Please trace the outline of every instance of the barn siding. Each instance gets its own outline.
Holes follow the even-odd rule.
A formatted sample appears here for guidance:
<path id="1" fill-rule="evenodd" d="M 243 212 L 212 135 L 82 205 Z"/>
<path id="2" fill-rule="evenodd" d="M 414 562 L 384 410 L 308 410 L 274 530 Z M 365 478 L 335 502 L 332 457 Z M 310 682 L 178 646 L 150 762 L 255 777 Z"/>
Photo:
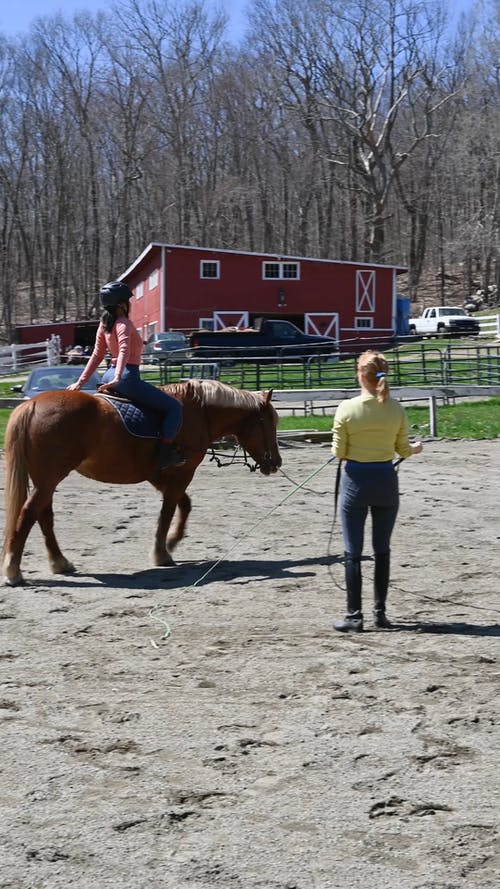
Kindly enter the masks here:
<path id="1" fill-rule="evenodd" d="M 279 317 L 302 317 L 307 313 L 339 313 L 340 339 L 371 335 L 375 331 L 387 333 L 394 329 L 394 302 L 396 267 L 320 260 L 198 248 L 152 244 L 121 277 L 134 289 L 142 280 L 144 289 L 143 297 L 132 302 L 132 320 L 140 330 L 156 321 L 156 330 L 173 328 L 187 330 L 197 328 L 201 317 L 211 317 L 214 311 L 247 311 L 253 316 L 261 314 Z M 300 262 L 300 280 L 263 280 L 263 261 L 284 261 Z M 220 262 L 220 278 L 201 280 L 199 264 L 202 260 Z M 373 280 L 375 308 L 370 310 L 370 299 L 362 299 L 364 282 Z M 361 330 L 355 326 L 355 318 L 373 316 L 373 329 Z M 164 258 L 164 324 L 161 309 L 162 272 L 162 251 Z M 158 273 L 158 284 L 152 291 L 148 285 L 149 277 L 156 269 Z"/>

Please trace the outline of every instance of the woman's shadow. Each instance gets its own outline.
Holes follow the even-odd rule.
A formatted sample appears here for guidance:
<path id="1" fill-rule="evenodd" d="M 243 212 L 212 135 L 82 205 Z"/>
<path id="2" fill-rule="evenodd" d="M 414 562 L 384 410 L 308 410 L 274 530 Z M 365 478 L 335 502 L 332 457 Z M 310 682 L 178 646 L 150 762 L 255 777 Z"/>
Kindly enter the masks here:
<path id="1" fill-rule="evenodd" d="M 411 632 L 419 634 L 453 635 L 479 637 L 500 637 L 500 624 L 473 624 L 464 622 L 436 623 L 420 623 L 416 622 L 408 623 L 396 623 L 391 621 L 392 625 L 391 632 Z"/>

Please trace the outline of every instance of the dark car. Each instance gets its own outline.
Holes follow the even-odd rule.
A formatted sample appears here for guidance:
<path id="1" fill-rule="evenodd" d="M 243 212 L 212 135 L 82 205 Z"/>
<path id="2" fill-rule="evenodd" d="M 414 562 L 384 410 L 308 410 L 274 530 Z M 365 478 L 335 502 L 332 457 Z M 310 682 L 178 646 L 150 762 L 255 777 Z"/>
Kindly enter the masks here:
<path id="1" fill-rule="evenodd" d="M 81 373 L 81 368 L 75 366 L 61 365 L 50 367 L 42 367 L 32 370 L 25 384 L 12 387 L 12 391 L 22 393 L 24 400 L 29 399 L 38 394 L 45 391 L 61 390 L 65 389 L 72 383 L 77 381 Z M 100 383 L 100 378 L 97 373 L 93 373 L 90 378 L 81 389 L 90 394 L 95 394 Z"/>
<path id="2" fill-rule="evenodd" d="M 157 363 L 161 360 L 169 358 L 175 360 L 175 352 L 179 350 L 179 361 L 185 357 L 185 351 L 189 345 L 187 338 L 182 332 L 174 331 L 169 331 L 162 333 L 155 333 L 150 336 L 145 345 L 143 351 L 142 362 L 146 364 Z"/>

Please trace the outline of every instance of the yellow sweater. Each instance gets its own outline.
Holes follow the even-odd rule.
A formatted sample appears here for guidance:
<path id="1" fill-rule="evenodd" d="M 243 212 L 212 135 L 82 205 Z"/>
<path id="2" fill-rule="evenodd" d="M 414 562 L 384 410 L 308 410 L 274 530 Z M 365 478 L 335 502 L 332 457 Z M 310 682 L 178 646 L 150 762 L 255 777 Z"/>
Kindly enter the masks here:
<path id="1" fill-rule="evenodd" d="M 402 458 L 410 456 L 412 451 L 408 438 L 408 424 L 404 409 L 400 403 L 390 398 L 384 403 L 378 402 L 375 396 L 363 394 L 340 403 L 335 413 L 333 429 L 332 453 L 340 459 L 350 459 L 362 463 L 391 461 L 396 451 Z"/>

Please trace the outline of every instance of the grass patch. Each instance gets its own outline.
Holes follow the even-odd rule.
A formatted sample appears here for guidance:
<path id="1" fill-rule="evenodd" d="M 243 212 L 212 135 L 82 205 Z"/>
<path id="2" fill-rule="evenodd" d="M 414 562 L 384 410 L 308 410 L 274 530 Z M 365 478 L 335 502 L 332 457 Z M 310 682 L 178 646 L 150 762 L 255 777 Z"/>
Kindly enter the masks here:
<path id="1" fill-rule="evenodd" d="M 15 384 L 22 385 L 26 380 L 26 374 L 20 376 L 18 380 L 14 381 L 10 380 L 9 382 L 4 381 L 0 381 L 0 398 L 13 398 L 18 397 L 18 393 L 13 393 L 12 388 Z"/>
<path id="2" fill-rule="evenodd" d="M 4 444 L 6 426 L 10 415 L 11 411 L 7 409 L 0 409 L 0 448 L 3 448 Z"/>
<path id="3" fill-rule="evenodd" d="M 478 440 L 500 438 L 500 398 L 491 398 L 482 402 L 464 402 L 453 405 L 439 405 L 437 410 L 438 433 L 440 438 L 459 439 L 471 439 Z M 313 415 L 280 418 L 280 430 L 315 429 L 319 431 L 330 431 L 333 423 L 333 409 L 330 416 Z M 411 437 L 421 437 L 429 434 L 429 407 L 406 407 Z"/>

